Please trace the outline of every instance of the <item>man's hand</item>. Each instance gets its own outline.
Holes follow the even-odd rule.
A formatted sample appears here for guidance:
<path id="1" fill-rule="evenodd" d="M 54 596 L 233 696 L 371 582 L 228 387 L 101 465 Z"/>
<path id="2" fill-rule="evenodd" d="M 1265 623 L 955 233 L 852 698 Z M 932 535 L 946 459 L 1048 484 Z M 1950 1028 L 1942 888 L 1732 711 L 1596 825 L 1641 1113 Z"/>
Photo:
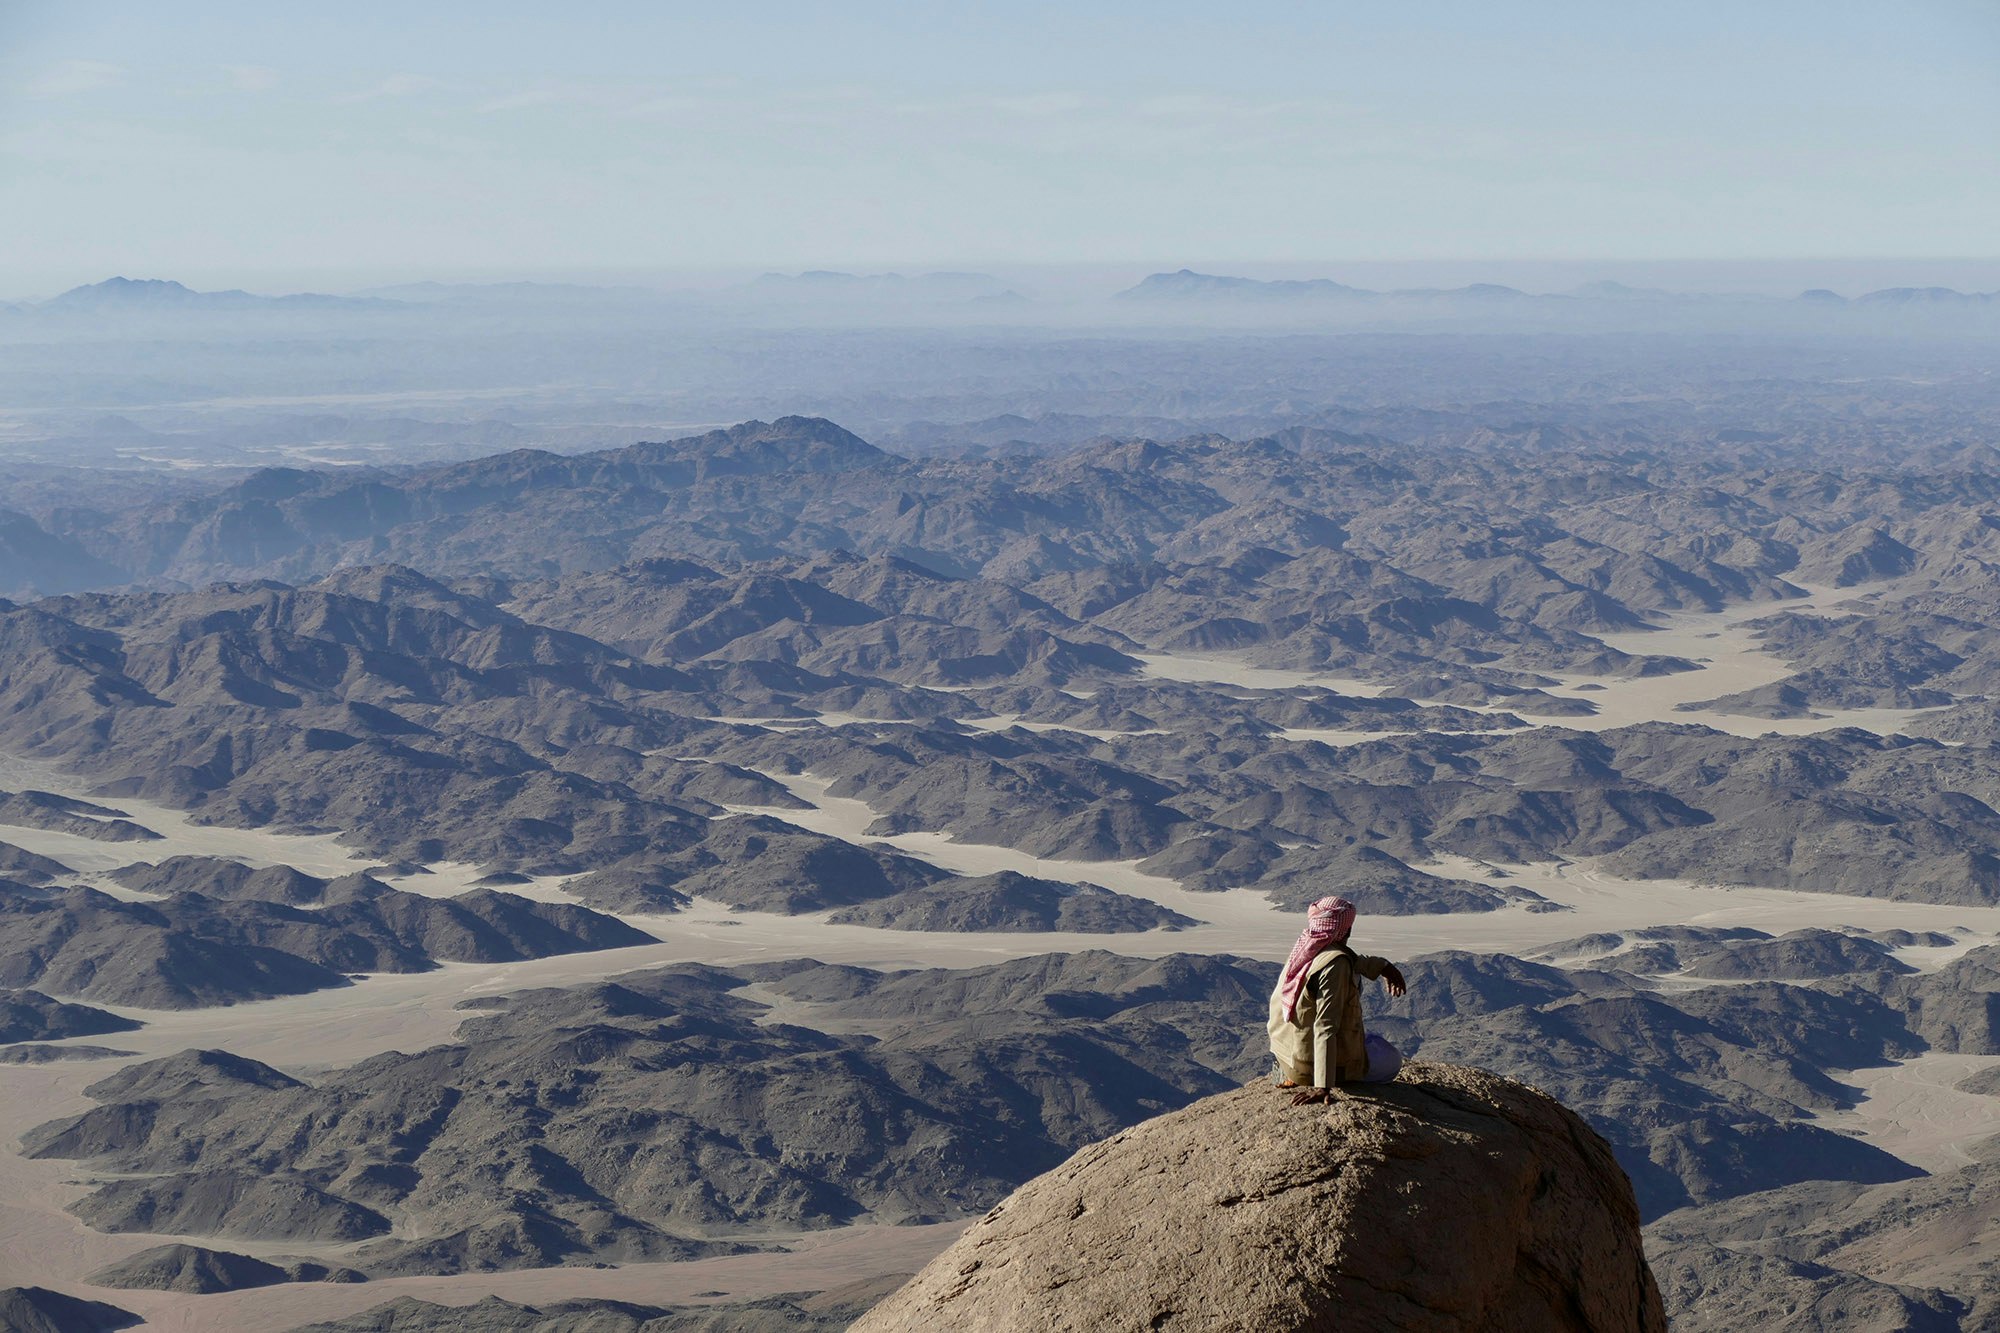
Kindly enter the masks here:
<path id="1" fill-rule="evenodd" d="M 1401 997 L 1407 993 L 1407 985 L 1406 980 L 1398 968 L 1393 964 L 1387 964 L 1381 974 L 1389 993 L 1393 997 Z"/>
<path id="2" fill-rule="evenodd" d="M 1314 1088 L 1301 1091 L 1295 1094 L 1291 1100 L 1293 1105 L 1298 1106 L 1321 1104 L 1327 1102 L 1330 1098 L 1330 1090 L 1323 1088 Z"/>

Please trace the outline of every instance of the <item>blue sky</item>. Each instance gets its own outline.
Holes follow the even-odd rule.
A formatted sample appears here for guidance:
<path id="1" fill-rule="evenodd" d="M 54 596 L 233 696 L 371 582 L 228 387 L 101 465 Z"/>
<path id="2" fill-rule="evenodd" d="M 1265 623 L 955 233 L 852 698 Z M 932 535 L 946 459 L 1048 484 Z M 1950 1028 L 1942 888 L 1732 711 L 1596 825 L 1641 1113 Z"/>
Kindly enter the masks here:
<path id="1" fill-rule="evenodd" d="M 32 294 L 122 271 L 215 283 L 748 268 L 1103 263 L 1269 266 L 1330 274 L 1361 261 L 2000 255 L 2000 3 L 1948 0 L 1894 3 L 1456 4 L 819 4 L 120 3 L 0 1 L 0 292 Z"/>

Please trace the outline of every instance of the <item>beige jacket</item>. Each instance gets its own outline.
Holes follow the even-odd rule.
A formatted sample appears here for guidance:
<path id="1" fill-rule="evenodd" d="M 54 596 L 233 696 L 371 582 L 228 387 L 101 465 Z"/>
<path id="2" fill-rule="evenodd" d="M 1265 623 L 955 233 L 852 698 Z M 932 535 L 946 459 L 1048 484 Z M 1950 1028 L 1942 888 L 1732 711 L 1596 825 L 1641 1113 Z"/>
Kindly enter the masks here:
<path id="1" fill-rule="evenodd" d="M 1297 1024 L 1287 1020 L 1278 990 L 1273 991 L 1268 1027 L 1271 1049 L 1290 1078 L 1317 1088 L 1330 1087 L 1335 1081 L 1360 1079 L 1367 1071 L 1361 1003 L 1361 978 L 1376 979 L 1389 964 L 1385 958 L 1357 955 L 1343 944 L 1324 949 L 1307 968 L 1307 978 L 1296 1005 Z"/>

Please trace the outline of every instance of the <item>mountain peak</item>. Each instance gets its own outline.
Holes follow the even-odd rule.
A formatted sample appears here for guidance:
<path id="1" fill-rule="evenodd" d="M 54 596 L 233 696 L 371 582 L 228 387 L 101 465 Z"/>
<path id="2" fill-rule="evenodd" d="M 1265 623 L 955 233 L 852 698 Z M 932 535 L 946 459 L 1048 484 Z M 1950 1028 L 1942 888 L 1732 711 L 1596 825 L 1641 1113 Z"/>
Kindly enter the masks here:
<path id="1" fill-rule="evenodd" d="M 1966 306 L 1991 304 L 1995 299 L 1996 294 L 1961 292 L 1954 289 L 1941 287 L 1901 287 L 1873 291 L 1856 298 L 1856 304 L 1882 305 L 1895 305 Z"/>
<path id="2" fill-rule="evenodd" d="M 339 297 L 309 292 L 267 297 L 238 289 L 200 291 L 173 280 L 116 276 L 100 282 L 75 287 L 45 302 L 43 308 L 58 310 L 115 310 L 170 309 L 233 310 L 294 307 L 325 308 L 395 309 L 402 303 L 370 298 Z"/>
<path id="3" fill-rule="evenodd" d="M 1134 286 L 1118 293 L 1118 299 L 1248 299 L 1259 300 L 1363 296 L 1371 293 L 1323 278 L 1304 280 L 1263 280 L 1231 275 L 1206 274 L 1184 268 L 1175 272 L 1151 274 Z"/>
<path id="4" fill-rule="evenodd" d="M 725 472 L 762 473 L 785 471 L 828 472 L 876 466 L 896 458 L 826 418 L 790 415 L 772 421 L 752 420 L 701 435 L 664 442 L 638 444 L 619 452 L 625 457 L 657 461 L 679 457 L 696 461 L 711 475 Z"/>
<path id="5" fill-rule="evenodd" d="M 132 279 L 122 276 L 115 276 L 97 283 L 77 286 L 52 299 L 49 305 L 72 305 L 143 302 L 162 303 L 184 303 L 204 296 L 175 280 L 153 279 Z"/>

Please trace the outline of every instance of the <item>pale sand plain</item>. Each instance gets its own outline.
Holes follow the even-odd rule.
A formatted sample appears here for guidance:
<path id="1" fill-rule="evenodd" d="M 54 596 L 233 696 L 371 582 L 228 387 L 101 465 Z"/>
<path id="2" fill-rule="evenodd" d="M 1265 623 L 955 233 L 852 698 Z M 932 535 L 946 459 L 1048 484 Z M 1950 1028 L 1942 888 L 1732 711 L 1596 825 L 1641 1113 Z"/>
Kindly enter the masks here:
<path id="1" fill-rule="evenodd" d="M 1102 741 L 1169 734 L 1165 729 L 1157 728 L 1129 730 L 1078 727 L 1066 724 L 1022 721 L 1020 714 L 996 714 L 985 717 L 958 719 L 962 725 L 976 730 L 989 731 L 1004 731 L 1017 727 L 1035 733 L 1063 732 L 1082 735 Z"/>
<path id="2" fill-rule="evenodd" d="M 1296 923 L 1252 892 L 1194 893 L 1129 863 L 1061 861 L 930 834 L 908 834 L 887 841 L 964 873 L 1010 869 L 1073 882 L 1098 882 L 1196 915 L 1204 924 L 1183 931 L 1117 935 L 1040 934 L 956 935 L 828 925 L 822 919 L 734 913 L 707 901 L 677 915 L 627 918 L 660 938 L 657 944 L 506 964 L 449 964 L 427 973 L 375 975 L 347 989 L 199 1011 L 121 1011 L 147 1022 L 145 1029 L 103 1040 L 147 1058 L 197 1046 L 218 1046 L 304 1074 L 387 1050 L 415 1050 L 449 1039 L 464 1016 L 459 1003 L 539 986 L 570 985 L 675 961 L 734 963 L 802 955 L 872 967 L 971 966 L 1058 949 L 1102 948 L 1147 957 L 1182 951 L 1273 957 L 1284 948 Z M 2000 908 L 1964 908 L 1678 881 L 1623 881 L 1581 864 L 1491 865 L 1456 858 L 1433 867 L 1444 874 L 1512 881 L 1566 910 L 1364 918 L 1362 946 L 1398 957 L 1444 949 L 1528 952 L 1586 933 L 1675 924 L 1744 925 L 1780 932 L 1807 924 L 1964 932 L 1957 947 L 1906 951 L 1918 966 L 1935 966 L 2000 932 Z M 159 1239 L 97 1236 L 57 1210 L 81 1190 L 62 1183 L 79 1175 L 73 1164 L 0 1160 L 0 1241 L 0 1280 L 12 1276 L 8 1255 L 73 1255 L 55 1268 L 71 1280 Z M 84 1064 L 0 1068 L 0 1131 L 14 1136 L 43 1119 L 87 1108 L 80 1089 L 124 1061 L 95 1061 Z M 827 797 L 824 782 L 809 775 L 782 779 L 796 795 L 816 803 L 814 811 L 772 811 L 823 832 L 865 843 L 875 813 L 864 802 Z M 1908 1139 L 1884 1103 L 1858 1108 L 1843 1126 L 1894 1151 Z M 1988 1100 L 1960 1095 L 1923 1104 L 1935 1130 L 1944 1112 L 1970 1117 Z M 285 859 L 287 835 L 265 834 L 270 859 Z M 21 1272 L 56 1276 L 44 1257 Z M 796 1010 L 773 1018 L 811 1018 Z"/>
<path id="3" fill-rule="evenodd" d="M 1196 893 L 1129 863 L 1049 859 L 932 832 L 870 837 L 876 813 L 865 802 L 830 796 L 822 778 L 772 774 L 812 808 L 756 810 L 810 829 L 861 843 L 883 841 L 961 874 L 1008 870 L 1144 896 L 1198 920 L 1191 929 L 1114 935 L 1055 933 L 959 935 L 829 925 L 821 918 L 731 912 L 705 901 L 678 915 L 626 917 L 658 943 L 505 965 L 446 965 L 427 973 L 373 976 L 340 990 L 200 1011 L 131 1011 L 145 1029 L 84 1041 L 131 1051 L 136 1057 L 40 1066 L 0 1066 L 0 1140 L 92 1104 L 81 1089 L 130 1060 L 216 1045 L 304 1076 L 386 1050 L 414 1051 L 450 1039 L 464 1015 L 460 1002 L 540 986 L 571 985 L 683 960 L 727 964 L 799 956 L 880 968 L 976 966 L 1053 950 L 1105 949 L 1146 958 L 1184 951 L 1275 958 L 1286 950 L 1297 923 L 1254 892 Z M 1397 958 L 1446 949 L 1529 952 L 1578 935 L 1671 924 L 1746 925 L 1778 933 L 1808 925 L 1953 932 L 1958 944 L 1901 951 L 1906 961 L 1926 970 L 2000 936 L 2000 908 L 1952 907 L 1677 880 L 1635 881 L 1608 876 L 1587 862 L 1505 866 L 1451 858 L 1437 872 L 1527 888 L 1561 909 L 1415 917 L 1365 916 L 1359 943 Z M 796 1250 L 779 1262 L 764 1254 L 682 1263 L 398 1279 L 357 1286 L 298 1284 L 215 1297 L 92 1290 L 162 1328 L 272 1330 L 352 1312 L 404 1294 L 461 1305 L 495 1294 L 528 1303 L 589 1295 L 661 1303 L 713 1291 L 746 1298 L 916 1267 L 949 1242 L 962 1224 L 925 1228 L 852 1227 L 798 1238 L 757 1237 Z M 1868 710 L 1783 722 L 1674 711 L 1674 705 L 1756 687 L 1787 674 L 1741 627 L 1742 620 L 1846 596 L 1819 590 L 1809 601 L 1676 618 L 1661 630 L 1614 638 L 1621 649 L 1707 658 L 1698 672 L 1636 680 L 1567 680 L 1554 693 L 1592 682 L 1597 715 L 1546 724 L 1589 730 L 1647 720 L 1693 721 L 1746 735 L 1857 725 L 1888 733 L 1907 723 L 1910 711 Z M 1959 1092 L 1953 1085 L 1988 1058 L 1931 1055 L 1897 1065 L 1840 1075 L 1864 1094 L 1855 1108 L 1822 1119 L 1931 1171 L 1962 1163 L 1965 1146 L 2000 1130 L 2000 1099 Z M 105 873 L 131 862 L 181 854 L 223 856 L 333 877 L 374 865 L 332 836 L 204 826 L 153 802 L 105 799 L 162 838 L 114 843 L 8 825 L 0 839 L 57 858 L 103 888 Z M 35 1161 L 0 1153 L 0 1285 L 33 1281 L 81 1292 L 85 1273 L 174 1237 L 98 1235 L 62 1210 L 86 1188 L 76 1163 Z M 1321 685 L 1365 695 L 1366 683 L 1204 659 L 1148 656 L 1148 671 L 1163 678 L 1219 681 L 1250 689 Z M 0 760 L 0 785 L 89 797 L 88 785 L 36 761 Z M 397 887 L 443 895 L 465 891 L 478 868 L 440 863 L 431 875 L 395 876 Z M 227 1241 L 224 1247 L 262 1254 L 325 1253 L 309 1247 Z M 867 723 L 868 719 L 833 714 L 823 719 L 770 719 L 772 726 Z M 564 901 L 559 879 L 509 890 Z M 1297 738 L 1352 744 L 1384 733 L 1299 734 Z"/>
<path id="4" fill-rule="evenodd" d="M 1501 713 L 1514 711 L 1530 724 L 1596 732 L 1649 721 L 1696 723 L 1746 738 L 1769 734 L 1804 735 L 1848 726 L 1891 735 L 1934 709 L 1822 709 L 1810 717 L 1770 719 L 1682 707 L 1768 686 L 1793 673 L 1782 660 L 1762 650 L 1748 622 L 1788 612 L 1828 614 L 1866 613 L 1872 603 L 1858 600 L 1855 590 L 1808 586 L 1805 597 L 1782 602 L 1738 605 L 1717 613 L 1678 613 L 1662 616 L 1656 628 L 1596 635 L 1608 647 L 1637 656 L 1680 657 L 1697 663 L 1699 670 L 1656 676 L 1610 677 L 1542 672 L 1556 682 L 1546 693 L 1588 701 L 1596 711 L 1588 715 L 1540 718 L 1500 705 L 1466 706 L 1470 712 Z M 1324 673 L 1253 665 L 1239 659 L 1200 655 L 1138 654 L 1147 675 L 1164 680 L 1214 683 L 1252 691 L 1320 687 L 1359 697 L 1381 697 L 1381 685 Z M 1322 735 L 1308 730 L 1285 733 L 1290 737 L 1347 745 L 1370 737 L 1368 733 L 1338 732 Z"/>
<path id="5" fill-rule="evenodd" d="M 1833 1072 L 1841 1082 L 1862 1089 L 1862 1101 L 1849 1110 L 1817 1117 L 1820 1124 L 1860 1137 L 1926 1172 L 1946 1172 L 1969 1164 L 1975 1159 L 1969 1149 L 1984 1139 L 2000 1134 L 2000 1096 L 1962 1091 L 1955 1085 L 1968 1077 L 2000 1065 L 2000 1057 L 1930 1052 L 1911 1060 L 1877 1068 Z"/>
<path id="6" fill-rule="evenodd" d="M 950 1244 L 971 1221 L 906 1227 L 860 1225 L 791 1237 L 764 1238 L 784 1245 L 782 1256 L 767 1252 L 666 1264 L 632 1265 L 600 1269 L 555 1268 L 455 1277 L 398 1278 L 357 1285 L 280 1286 L 202 1297 L 177 1296 L 171 1293 L 95 1292 L 147 1318 L 144 1326 L 184 1333 L 281 1333 L 304 1322 L 339 1318 L 403 1296 L 450 1306 L 470 1305 L 492 1296 L 529 1306 L 582 1298 L 622 1301 L 644 1305 L 709 1304 L 719 1299 L 748 1300 L 789 1293 L 812 1292 L 894 1272 L 913 1272 Z"/>

